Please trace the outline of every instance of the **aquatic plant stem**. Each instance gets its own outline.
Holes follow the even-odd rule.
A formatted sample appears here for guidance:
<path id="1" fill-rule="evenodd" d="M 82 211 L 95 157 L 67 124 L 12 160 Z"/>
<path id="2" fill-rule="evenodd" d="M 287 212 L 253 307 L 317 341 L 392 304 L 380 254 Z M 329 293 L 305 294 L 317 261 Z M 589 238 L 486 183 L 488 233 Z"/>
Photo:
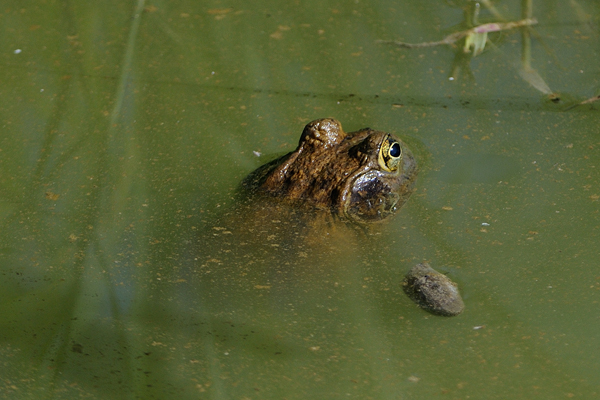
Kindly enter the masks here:
<path id="1" fill-rule="evenodd" d="M 118 121 L 121 111 L 126 90 L 131 74 L 132 63 L 135 47 L 136 38 L 138 34 L 141 18 L 145 5 L 145 0 L 138 0 L 132 19 L 132 23 L 127 40 L 125 54 L 121 69 L 121 73 L 116 95 L 116 101 L 110 117 L 110 126 L 113 127 Z"/>
<path id="2" fill-rule="evenodd" d="M 522 39 L 522 53 L 521 57 L 523 69 L 527 71 L 531 70 L 531 43 L 530 30 L 525 26 L 521 29 Z M 522 20 L 531 19 L 533 10 L 532 0 L 522 0 Z"/>

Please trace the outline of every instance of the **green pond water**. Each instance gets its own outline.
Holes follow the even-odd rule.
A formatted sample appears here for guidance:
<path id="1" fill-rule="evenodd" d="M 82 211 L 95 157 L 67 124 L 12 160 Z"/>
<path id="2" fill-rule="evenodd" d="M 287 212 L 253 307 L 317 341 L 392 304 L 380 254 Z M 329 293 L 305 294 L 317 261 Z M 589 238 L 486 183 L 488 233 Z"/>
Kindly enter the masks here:
<path id="1" fill-rule="evenodd" d="M 0 222 L 0 398 L 223 399 L 591 399 L 600 397 L 600 102 L 600 3 L 592 0 L 475 3 L 467 1 L 257 1 L 120 1 L 86 2 L 6 0 L 0 9 Z M 416 192 L 399 213 L 367 233 L 308 224 L 306 236 L 295 237 L 287 219 L 276 217 L 257 225 L 257 211 L 236 196 L 239 181 L 257 166 L 294 148 L 306 122 L 323 117 L 339 118 L 347 132 L 367 127 L 395 133 L 410 146 L 421 167 Z M 425 261 L 457 282 L 467 308 L 459 317 L 433 316 L 417 307 L 402 291 L 402 277 L 413 265 Z M 520 21 L 531 15 L 536 25 L 490 33 L 482 54 L 463 53 L 464 37 L 452 45 L 406 48 L 377 41 L 432 42 L 482 24 Z M 243 230 L 252 223 L 263 228 L 258 235 Z"/>

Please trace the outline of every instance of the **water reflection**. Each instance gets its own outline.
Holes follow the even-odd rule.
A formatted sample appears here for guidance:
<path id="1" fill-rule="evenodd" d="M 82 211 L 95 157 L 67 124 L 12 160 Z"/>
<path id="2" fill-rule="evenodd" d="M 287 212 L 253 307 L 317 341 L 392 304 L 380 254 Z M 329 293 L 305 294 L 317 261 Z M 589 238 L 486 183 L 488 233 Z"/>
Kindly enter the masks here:
<path id="1" fill-rule="evenodd" d="M 365 227 L 340 218 L 325 210 L 299 208 L 267 198 L 254 199 L 239 204 L 212 224 L 204 236 L 199 238 L 198 252 L 201 256 L 196 270 L 197 282 L 207 290 L 234 300 L 238 303 L 248 305 L 248 299 L 260 300 L 269 297 L 276 304 L 284 305 L 290 302 L 296 304 L 307 301 L 315 303 L 314 295 L 322 300 L 332 295 L 339 286 L 359 275 L 360 259 L 377 250 L 364 251 L 374 244 L 368 239 L 377 234 L 380 225 Z"/>

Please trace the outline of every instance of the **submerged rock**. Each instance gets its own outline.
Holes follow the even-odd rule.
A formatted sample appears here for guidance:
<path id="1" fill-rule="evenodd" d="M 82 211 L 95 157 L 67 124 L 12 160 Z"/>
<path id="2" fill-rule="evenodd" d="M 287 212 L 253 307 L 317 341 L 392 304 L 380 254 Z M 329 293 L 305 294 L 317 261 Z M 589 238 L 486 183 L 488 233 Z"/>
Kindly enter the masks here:
<path id="1" fill-rule="evenodd" d="M 422 263 L 415 266 L 407 273 L 403 283 L 404 290 L 407 295 L 422 308 L 434 314 L 445 316 L 454 316 L 460 314 L 464 309 L 464 304 L 459 292 L 457 285 L 445 275 L 436 271 L 427 263 Z"/>

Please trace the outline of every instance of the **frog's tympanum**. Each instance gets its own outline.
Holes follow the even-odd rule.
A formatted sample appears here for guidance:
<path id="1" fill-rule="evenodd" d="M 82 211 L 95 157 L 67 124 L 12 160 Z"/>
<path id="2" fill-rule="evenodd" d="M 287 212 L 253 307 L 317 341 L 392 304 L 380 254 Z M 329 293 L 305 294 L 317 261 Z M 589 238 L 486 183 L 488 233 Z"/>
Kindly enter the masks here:
<path id="1" fill-rule="evenodd" d="M 382 220 L 390 215 L 404 204 L 412 192 L 417 173 L 416 163 L 412 154 L 403 142 L 388 133 L 367 128 L 351 133 L 344 132 L 339 121 L 328 118 L 313 121 L 306 125 L 300 139 L 297 149 L 257 169 L 246 178 L 243 185 L 252 191 L 265 193 L 294 202 L 309 204 L 317 208 L 327 209 L 357 222 L 370 222 Z"/>

